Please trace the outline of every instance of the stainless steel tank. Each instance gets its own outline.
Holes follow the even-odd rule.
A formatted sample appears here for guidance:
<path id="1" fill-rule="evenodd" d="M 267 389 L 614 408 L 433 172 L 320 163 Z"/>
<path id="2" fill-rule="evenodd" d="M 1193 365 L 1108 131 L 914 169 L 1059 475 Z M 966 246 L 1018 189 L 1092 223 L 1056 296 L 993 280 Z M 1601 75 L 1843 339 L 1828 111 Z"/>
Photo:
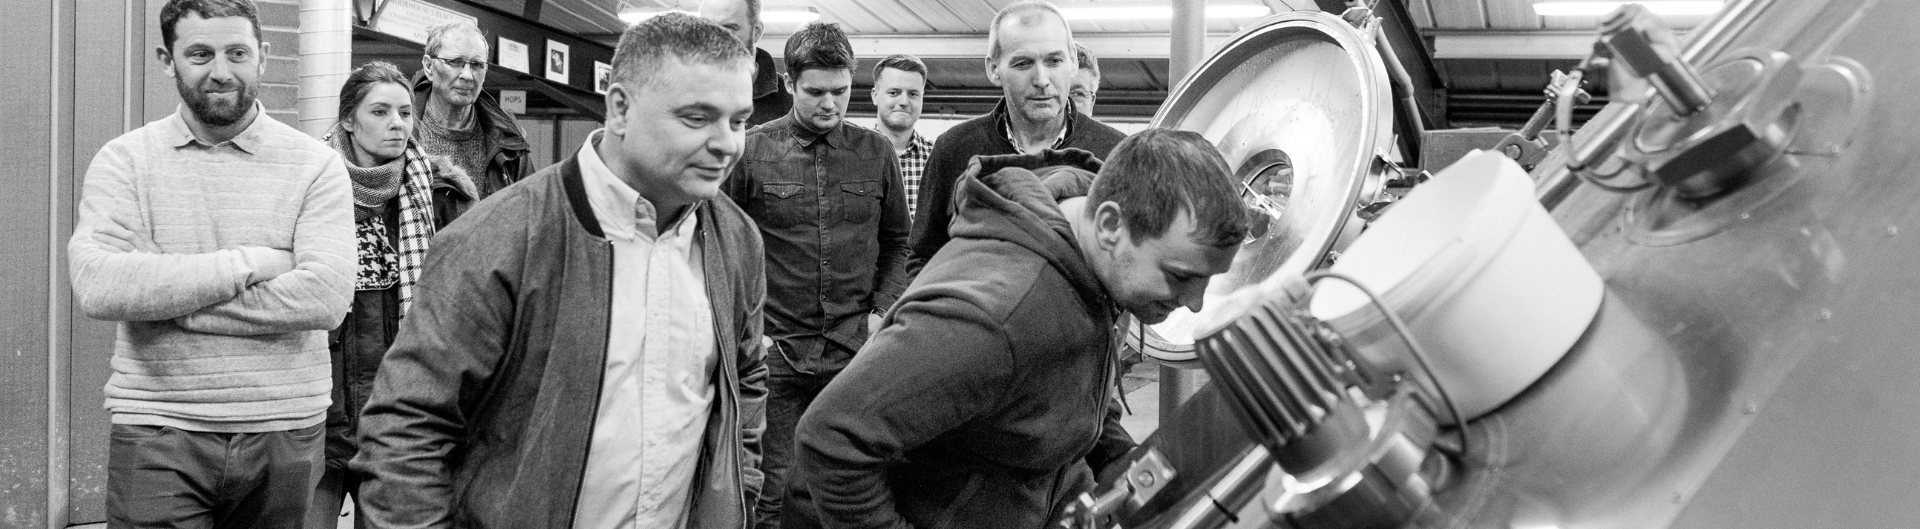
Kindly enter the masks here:
<path id="1" fill-rule="evenodd" d="M 1622 66 L 1659 89 L 1642 98 L 1626 92 L 1532 173 L 1553 216 L 1605 282 L 1605 300 L 1585 334 L 1546 375 L 1508 403 L 1465 427 L 1473 443 L 1463 452 L 1449 451 L 1444 430 L 1419 473 L 1432 501 L 1404 524 L 1425 527 L 1920 527 L 1920 353 L 1914 346 L 1920 330 L 1920 180 L 1907 174 L 1920 155 L 1920 107 L 1896 89 L 1920 78 L 1911 54 L 1920 48 L 1920 3 L 1908 0 L 1735 0 L 1674 56 L 1690 67 L 1669 77 L 1644 62 Z M 1179 516 L 1231 497 L 1248 503 L 1229 516 L 1235 526 L 1339 526 L 1259 518 L 1277 483 L 1253 435 L 1237 423 L 1229 401 L 1209 387 L 1146 444 L 1180 472 L 1180 484 L 1161 487 L 1124 522 L 1129 527 L 1177 525 Z M 1256 108 L 1215 115 L 1220 124 L 1259 114 Z M 1236 482 L 1266 489 L 1264 496 L 1226 486 Z M 1624 56 L 1645 51 L 1621 42 Z"/>

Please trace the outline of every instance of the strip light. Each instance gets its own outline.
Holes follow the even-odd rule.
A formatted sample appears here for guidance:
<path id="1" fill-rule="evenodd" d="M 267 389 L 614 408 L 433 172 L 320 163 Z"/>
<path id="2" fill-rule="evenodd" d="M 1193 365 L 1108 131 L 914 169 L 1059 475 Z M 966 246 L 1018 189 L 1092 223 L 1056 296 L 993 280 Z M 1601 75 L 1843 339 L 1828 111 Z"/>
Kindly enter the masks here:
<path id="1" fill-rule="evenodd" d="M 1543 1 L 1534 3 L 1533 8 L 1536 14 L 1542 16 L 1600 16 L 1608 14 L 1624 5 L 1637 3 L 1656 15 L 1671 16 L 1698 16 L 1711 15 L 1719 11 L 1723 6 L 1723 2 L 1719 0 L 1675 0 L 1669 1 L 1630 2 L 1620 1 Z"/>
<path id="2" fill-rule="evenodd" d="M 822 17 L 816 8 L 809 6 L 768 6 L 761 11 L 761 20 L 764 25 L 799 25 L 817 20 Z M 697 16 L 697 12 L 678 6 L 677 2 L 670 6 L 637 6 L 623 2 L 617 16 L 628 25 L 637 24 L 654 16 L 670 12 L 676 12 Z"/>
<path id="3" fill-rule="evenodd" d="M 1172 19 L 1173 9 L 1170 5 L 1145 5 L 1138 3 L 1111 3 L 1107 5 L 1088 4 L 1060 6 L 1059 10 L 1066 20 L 1090 21 L 1105 20 L 1167 19 Z M 1226 4 L 1222 5 L 1207 5 L 1206 10 L 1206 17 L 1215 19 L 1248 18 L 1257 18 L 1266 16 L 1272 13 L 1272 9 L 1264 5 L 1246 4 Z"/>

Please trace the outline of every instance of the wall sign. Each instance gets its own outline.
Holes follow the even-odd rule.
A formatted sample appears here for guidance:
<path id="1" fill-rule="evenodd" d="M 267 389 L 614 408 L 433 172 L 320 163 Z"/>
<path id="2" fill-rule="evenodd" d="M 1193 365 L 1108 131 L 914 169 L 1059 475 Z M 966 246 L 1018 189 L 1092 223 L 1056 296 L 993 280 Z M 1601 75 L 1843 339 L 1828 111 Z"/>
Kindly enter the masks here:
<path id="1" fill-rule="evenodd" d="M 427 41 L 428 29 L 444 24 L 461 21 L 477 24 L 477 18 L 419 0 L 386 0 L 374 16 L 372 27 L 377 31 L 423 44 Z"/>
<path id="2" fill-rule="evenodd" d="M 527 92 L 522 90 L 502 90 L 500 93 L 500 104 L 502 109 L 507 112 L 514 114 L 526 114 Z"/>

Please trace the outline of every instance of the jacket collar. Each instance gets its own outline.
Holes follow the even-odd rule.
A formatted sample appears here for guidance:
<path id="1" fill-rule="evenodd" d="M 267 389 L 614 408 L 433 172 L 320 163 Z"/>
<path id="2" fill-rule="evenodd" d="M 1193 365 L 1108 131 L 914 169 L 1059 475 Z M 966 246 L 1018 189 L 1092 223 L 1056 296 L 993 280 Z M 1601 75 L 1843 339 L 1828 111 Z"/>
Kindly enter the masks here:
<path id="1" fill-rule="evenodd" d="M 783 80 L 776 68 L 776 65 L 769 52 L 755 47 L 755 58 L 756 74 L 753 84 L 753 98 L 758 99 L 780 90 Z"/>
<path id="2" fill-rule="evenodd" d="M 1018 143 L 1014 141 L 1014 130 L 1012 124 L 1007 99 L 1002 97 L 990 115 L 995 116 L 995 122 L 1002 137 L 1015 152 L 1019 152 Z M 1072 142 L 1079 114 L 1075 111 L 1071 99 L 1067 99 L 1067 114 L 1063 124 L 1063 129 L 1058 134 L 1054 142 L 1050 145 L 1050 149 L 1063 149 Z"/>

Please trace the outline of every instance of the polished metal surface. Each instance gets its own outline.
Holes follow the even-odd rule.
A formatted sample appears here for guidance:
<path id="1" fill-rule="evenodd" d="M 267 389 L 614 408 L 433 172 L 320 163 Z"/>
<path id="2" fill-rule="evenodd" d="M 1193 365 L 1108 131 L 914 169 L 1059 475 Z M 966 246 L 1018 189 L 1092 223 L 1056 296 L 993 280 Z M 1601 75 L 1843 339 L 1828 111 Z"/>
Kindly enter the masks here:
<path id="1" fill-rule="evenodd" d="M 1249 164 L 1285 155 L 1293 172 L 1292 186 L 1279 192 L 1250 188 L 1257 201 L 1271 203 L 1257 229 L 1264 235 L 1243 245 L 1230 271 L 1213 279 L 1207 294 L 1209 301 L 1278 273 L 1298 275 L 1325 263 L 1327 256 L 1356 234 L 1361 223 L 1354 220 L 1354 209 L 1372 200 L 1363 193 L 1380 191 L 1378 183 L 1368 187 L 1368 179 L 1379 180 L 1386 168 L 1375 159 L 1392 148 L 1394 114 L 1387 75 L 1370 30 L 1362 31 L 1336 16 L 1316 11 L 1296 11 L 1269 17 L 1236 35 L 1174 89 L 1152 125 L 1196 131 L 1213 141 L 1236 172 L 1251 180 L 1263 172 L 1246 170 Z M 1150 353 L 1171 352 L 1181 359 L 1191 359 L 1195 314 L 1181 309 L 1163 323 L 1151 327 L 1144 337 L 1128 336 Z"/>
<path id="2" fill-rule="evenodd" d="M 1920 355 L 1913 353 L 1920 322 L 1920 239 L 1914 238 L 1920 205 L 1920 181 L 1909 176 L 1920 159 L 1920 105 L 1884 91 L 1920 81 L 1911 56 L 1920 42 L 1910 23 L 1920 17 L 1920 3 L 1864 0 L 1765 2 L 1739 25 L 1706 34 L 1717 42 L 1691 44 L 1693 65 L 1706 70 L 1742 55 L 1779 52 L 1810 72 L 1800 84 L 1827 83 L 1835 98 L 1802 98 L 1801 113 L 1820 122 L 1859 119 L 1855 126 L 1792 124 L 1799 133 L 1819 135 L 1850 128 L 1858 134 L 1806 143 L 1743 173 L 1748 182 L 1706 200 L 1676 200 L 1665 186 L 1622 194 L 1587 185 L 1567 191 L 1552 213 L 1609 285 L 1601 313 L 1565 361 L 1521 397 L 1471 426 L 1485 446 L 1468 453 L 1456 477 L 1434 496 L 1449 518 L 1431 527 L 1912 527 L 1920 517 L 1920 419 Z M 1613 119 L 1644 120 L 1646 111 L 1617 113 Z M 1811 68 L 1849 64 L 1830 74 L 1813 74 Z M 1543 166 L 1536 176 L 1563 173 L 1564 167 Z M 1822 109 L 1816 100 L 1848 103 Z"/>

